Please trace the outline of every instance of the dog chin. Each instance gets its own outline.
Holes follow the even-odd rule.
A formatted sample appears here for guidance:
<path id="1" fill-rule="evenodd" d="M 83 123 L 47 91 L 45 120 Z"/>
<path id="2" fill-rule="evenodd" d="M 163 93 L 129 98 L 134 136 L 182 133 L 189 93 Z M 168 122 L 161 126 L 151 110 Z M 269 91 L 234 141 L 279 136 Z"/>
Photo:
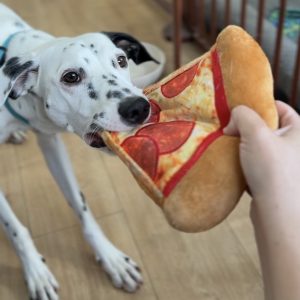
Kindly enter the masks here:
<path id="1" fill-rule="evenodd" d="M 106 145 L 103 140 L 100 134 L 101 133 L 95 132 L 89 132 L 91 133 L 86 133 L 84 136 L 84 141 L 90 146 L 94 148 L 105 148 L 106 146 Z"/>
<path id="2" fill-rule="evenodd" d="M 132 130 L 135 126 L 132 126 L 128 124 L 122 122 L 118 124 L 114 123 L 115 124 L 107 124 L 109 123 L 103 124 L 96 124 L 100 127 L 98 131 L 89 132 L 85 134 L 84 135 L 84 141 L 90 146 L 94 148 L 107 148 L 107 147 L 103 140 L 101 136 L 101 130 L 114 131 L 128 131 Z"/>

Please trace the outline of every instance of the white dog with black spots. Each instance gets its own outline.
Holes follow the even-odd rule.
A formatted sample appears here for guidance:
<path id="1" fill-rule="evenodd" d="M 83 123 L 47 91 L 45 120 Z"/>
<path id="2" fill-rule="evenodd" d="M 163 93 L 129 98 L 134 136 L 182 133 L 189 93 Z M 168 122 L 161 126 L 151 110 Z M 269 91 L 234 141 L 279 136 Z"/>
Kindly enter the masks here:
<path id="1" fill-rule="evenodd" d="M 128 68 L 128 58 L 138 63 L 152 59 L 143 46 L 129 35 L 116 33 L 90 33 L 71 38 L 56 38 L 44 32 L 33 29 L 11 10 L 0 3 L 0 44 L 4 47 L 0 49 L 2 64 L 0 71 L 0 142 L 4 143 L 16 131 L 33 130 L 37 136 L 38 143 L 51 172 L 69 204 L 74 210 L 81 224 L 84 237 L 93 249 L 97 261 L 100 261 L 104 270 L 109 276 L 114 286 L 130 292 L 136 291 L 143 282 L 140 270 L 136 263 L 112 244 L 104 234 L 89 208 L 77 183 L 66 150 L 58 133 L 64 131 L 73 132 L 81 137 L 85 142 L 94 147 L 105 146 L 98 132 L 102 130 L 121 131 L 128 130 L 146 121 L 150 113 L 150 105 L 143 93 L 131 83 Z M 48 300 L 59 300 L 57 292 L 58 284 L 32 240 L 28 231 L 16 217 L 3 193 L 0 192 L 0 221 L 21 260 L 31 299 Z"/>

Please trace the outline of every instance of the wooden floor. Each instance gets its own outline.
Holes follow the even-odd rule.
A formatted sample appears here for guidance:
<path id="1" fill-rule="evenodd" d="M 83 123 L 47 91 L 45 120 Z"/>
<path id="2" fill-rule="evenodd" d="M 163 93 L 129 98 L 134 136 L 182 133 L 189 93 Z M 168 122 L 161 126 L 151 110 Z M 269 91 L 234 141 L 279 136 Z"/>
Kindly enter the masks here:
<path id="1" fill-rule="evenodd" d="M 80 184 L 98 220 L 111 240 L 124 251 L 133 257 L 142 267 L 145 280 L 143 288 L 133 295 L 114 289 L 100 268 L 95 262 L 91 251 L 84 242 L 79 225 L 50 175 L 36 145 L 34 136 L 30 133 L 29 140 L 22 146 L 0 145 L 0 184 L 15 211 L 21 220 L 30 230 L 37 246 L 47 259 L 48 264 L 61 284 L 60 295 L 63 300 L 127 299 L 146 300 L 158 299 L 163 300 L 218 300 L 258 300 L 263 299 L 262 283 L 252 228 L 249 219 L 249 199 L 245 197 L 230 217 L 218 227 L 205 233 L 192 235 L 176 232 L 168 226 L 159 209 L 145 196 L 121 162 L 115 157 L 108 156 L 88 147 L 76 136 L 64 135 Z M 172 45 L 162 39 L 161 34 L 163 27 L 170 21 L 170 17 L 154 1 L 140 0 L 63 0 L 3 0 L 34 26 L 56 35 L 75 35 L 85 32 L 103 30 L 129 32 L 142 40 L 157 44 L 166 52 L 168 61 L 166 72 L 172 71 Z M 0 300 L 21 300 L 28 298 L 20 264 L 12 248 L 2 232 L 0 232 Z M 184 61 L 188 61 L 201 53 L 194 45 L 184 45 Z"/>

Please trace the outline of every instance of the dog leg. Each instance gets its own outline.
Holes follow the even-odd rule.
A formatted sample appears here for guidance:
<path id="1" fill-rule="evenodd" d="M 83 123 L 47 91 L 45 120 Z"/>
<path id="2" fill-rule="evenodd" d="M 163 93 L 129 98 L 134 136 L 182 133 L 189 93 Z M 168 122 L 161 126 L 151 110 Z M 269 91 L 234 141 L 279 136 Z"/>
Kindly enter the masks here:
<path id="1" fill-rule="evenodd" d="M 58 284 L 45 263 L 45 260 L 37 250 L 33 242 L 27 229 L 22 225 L 13 212 L 5 197 L 0 190 L 0 221 L 8 238 L 9 238 L 17 253 L 20 258 L 23 268 L 27 285 L 29 290 L 31 299 L 38 300 L 58 300 L 59 298 L 57 294 Z"/>
<path id="2" fill-rule="evenodd" d="M 102 231 L 89 208 L 82 193 L 80 191 L 68 156 L 63 143 L 58 135 L 46 135 L 38 134 L 38 141 L 49 168 L 57 183 L 60 187 L 66 199 L 77 215 L 81 222 L 84 235 L 87 241 L 93 249 L 97 260 L 101 263 L 105 271 L 111 279 L 114 286 L 125 290 L 129 292 L 133 292 L 137 290 L 142 283 L 142 277 L 139 268 L 134 261 L 115 247 L 107 238 Z"/>

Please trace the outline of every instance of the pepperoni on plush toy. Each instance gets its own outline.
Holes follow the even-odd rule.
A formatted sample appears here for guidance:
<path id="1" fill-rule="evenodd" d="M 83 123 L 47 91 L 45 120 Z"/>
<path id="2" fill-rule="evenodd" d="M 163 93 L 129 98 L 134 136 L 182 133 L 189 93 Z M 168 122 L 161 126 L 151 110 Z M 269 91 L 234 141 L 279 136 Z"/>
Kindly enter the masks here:
<path id="1" fill-rule="evenodd" d="M 188 87 L 194 78 L 196 74 L 199 64 L 199 62 L 192 67 L 180 74 L 163 85 L 161 87 L 161 91 L 164 96 L 168 98 L 171 98 L 176 96 L 181 93 L 184 89 Z"/>
<path id="2" fill-rule="evenodd" d="M 194 127 L 194 122 L 188 121 L 173 121 L 171 122 L 157 123 L 146 126 L 139 130 L 136 134 L 138 136 L 146 136 L 150 137 L 157 143 L 158 147 L 159 154 L 165 154 L 173 152 L 182 146 L 186 142 L 190 135 Z"/>
<path id="3" fill-rule="evenodd" d="M 155 141 L 148 137 L 140 136 L 132 136 L 123 141 L 121 146 L 142 169 L 154 180 L 156 176 L 158 160 L 158 147 Z"/>
<path id="4" fill-rule="evenodd" d="M 160 112 L 161 110 L 159 106 L 156 101 L 155 101 L 151 99 L 149 102 L 150 102 L 151 108 L 151 114 L 149 119 L 147 123 L 155 123 L 159 122 L 160 116 Z"/>

